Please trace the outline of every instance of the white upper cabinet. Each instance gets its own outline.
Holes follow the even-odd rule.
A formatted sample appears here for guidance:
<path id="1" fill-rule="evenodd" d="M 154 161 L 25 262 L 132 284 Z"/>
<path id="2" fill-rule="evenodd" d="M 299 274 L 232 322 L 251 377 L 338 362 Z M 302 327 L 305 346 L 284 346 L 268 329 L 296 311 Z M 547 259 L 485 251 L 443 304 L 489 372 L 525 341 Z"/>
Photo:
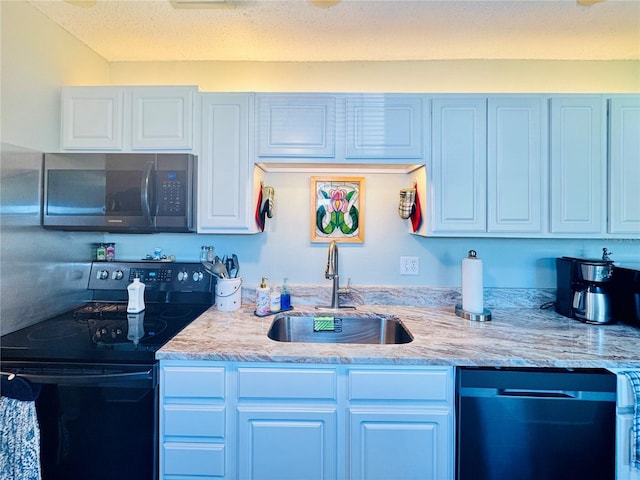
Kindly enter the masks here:
<path id="1" fill-rule="evenodd" d="M 466 233 L 482 233 L 486 231 L 486 154 L 487 102 L 486 98 L 470 96 L 453 96 L 434 99 L 432 110 L 432 159 L 430 204 L 431 228 L 433 233 L 453 232 Z"/>
<path id="2" fill-rule="evenodd" d="M 540 233 L 543 228 L 543 197 L 546 192 L 544 179 L 547 169 L 542 157 L 544 136 L 543 111 L 544 105 L 543 98 L 535 96 L 523 97 L 490 97 L 488 101 L 488 162 L 487 166 L 488 210 L 487 232 L 517 232 Z"/>
<path id="3" fill-rule="evenodd" d="M 252 214 L 254 210 L 254 201 L 260 187 L 260 172 L 249 158 L 250 139 L 249 134 L 253 109 L 253 94 L 244 93 L 202 94 L 202 149 L 198 166 L 198 233 L 256 233 L 258 230 Z"/>
<path id="4" fill-rule="evenodd" d="M 194 99 L 195 89 L 187 87 L 145 87 L 132 89 L 132 134 L 131 145 L 132 149 L 183 149 L 188 150 L 193 147 L 193 133 Z"/>
<path id="5" fill-rule="evenodd" d="M 336 107 L 336 97 L 332 95 L 318 94 L 258 94 L 257 99 L 258 112 L 257 147 L 258 157 L 320 157 L 331 158 L 335 157 Z"/>
<path id="6" fill-rule="evenodd" d="M 423 116 L 422 97 L 418 95 L 363 94 L 361 95 L 347 95 L 346 100 L 346 123 L 345 158 L 351 158 L 421 159 L 423 155 Z"/>
<path id="7" fill-rule="evenodd" d="M 637 238 L 640 234 L 640 96 L 617 96 L 610 100 L 609 109 L 609 220 L 608 232 L 614 234 L 634 234 Z"/>
<path id="8" fill-rule="evenodd" d="M 565 97 L 555 97 L 551 99 L 550 128 L 550 233 L 589 234 L 599 234 L 604 232 L 604 214 L 606 210 L 606 189 L 605 120 L 604 100 L 601 95 L 574 95 Z"/>
<path id="9" fill-rule="evenodd" d="M 100 87 L 67 87 L 62 89 L 62 125 L 61 150 L 123 151 L 123 152 L 160 150 L 165 151 L 192 151 L 195 143 L 194 134 L 194 109 L 197 87 L 189 86 L 176 86 Z"/>
<path id="10" fill-rule="evenodd" d="M 428 110 L 423 106 L 430 104 L 424 95 L 392 94 L 322 94 L 305 93 L 292 94 L 263 93 L 256 96 L 257 115 L 256 144 L 258 161 L 268 163 L 303 163 L 307 162 L 356 164 L 361 163 L 423 163 L 425 138 Z"/>
<path id="11" fill-rule="evenodd" d="M 124 104 L 124 89 L 117 87 L 70 87 L 62 89 L 62 126 L 61 145 L 62 149 L 122 150 L 124 145 L 123 136 Z"/>

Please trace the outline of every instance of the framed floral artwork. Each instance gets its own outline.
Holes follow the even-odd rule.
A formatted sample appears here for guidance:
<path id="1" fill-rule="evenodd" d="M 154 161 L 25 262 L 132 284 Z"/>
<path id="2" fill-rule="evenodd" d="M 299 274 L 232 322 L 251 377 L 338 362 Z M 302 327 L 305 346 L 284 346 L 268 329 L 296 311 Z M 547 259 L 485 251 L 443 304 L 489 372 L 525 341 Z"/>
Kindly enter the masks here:
<path id="1" fill-rule="evenodd" d="M 320 243 L 327 243 L 333 240 L 343 242 L 364 243 L 364 219 L 365 177 L 320 177 L 312 176 L 311 181 L 311 187 L 310 236 L 311 242 Z"/>

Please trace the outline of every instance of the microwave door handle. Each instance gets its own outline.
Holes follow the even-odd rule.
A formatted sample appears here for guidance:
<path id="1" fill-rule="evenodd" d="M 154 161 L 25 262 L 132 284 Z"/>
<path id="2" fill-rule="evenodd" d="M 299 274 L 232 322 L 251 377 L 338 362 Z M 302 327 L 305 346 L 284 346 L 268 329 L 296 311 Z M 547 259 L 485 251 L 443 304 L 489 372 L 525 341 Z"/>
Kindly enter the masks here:
<path id="1" fill-rule="evenodd" d="M 148 161 L 145 166 L 141 182 L 141 203 L 144 217 L 149 225 L 152 225 L 151 212 L 150 196 L 151 180 L 151 175 L 153 171 L 154 166 L 154 162 Z"/>

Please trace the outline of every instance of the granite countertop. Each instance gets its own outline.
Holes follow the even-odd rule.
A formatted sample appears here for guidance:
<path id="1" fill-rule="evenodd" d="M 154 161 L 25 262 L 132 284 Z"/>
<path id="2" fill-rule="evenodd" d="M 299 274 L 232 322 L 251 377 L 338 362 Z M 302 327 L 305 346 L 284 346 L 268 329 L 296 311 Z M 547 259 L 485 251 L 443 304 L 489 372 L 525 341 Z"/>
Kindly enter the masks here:
<path id="1" fill-rule="evenodd" d="M 492 320 L 488 322 L 475 322 L 455 316 L 453 307 L 431 306 L 416 307 L 368 305 L 358 306 L 356 311 L 392 315 L 399 317 L 415 339 L 410 343 L 398 345 L 288 343 L 272 341 L 266 335 L 274 316 L 260 317 L 254 316 L 254 305 L 243 305 L 239 310 L 232 312 L 221 312 L 212 307 L 193 322 L 156 353 L 158 359 L 263 362 L 325 363 L 423 365 L 548 367 L 579 368 L 596 367 L 609 368 L 640 367 L 640 329 L 626 324 L 590 325 L 559 315 L 555 311 L 536 308 L 491 308 Z M 318 315 L 321 311 L 305 305 L 295 307 L 289 314 L 296 315 L 307 314 Z"/>

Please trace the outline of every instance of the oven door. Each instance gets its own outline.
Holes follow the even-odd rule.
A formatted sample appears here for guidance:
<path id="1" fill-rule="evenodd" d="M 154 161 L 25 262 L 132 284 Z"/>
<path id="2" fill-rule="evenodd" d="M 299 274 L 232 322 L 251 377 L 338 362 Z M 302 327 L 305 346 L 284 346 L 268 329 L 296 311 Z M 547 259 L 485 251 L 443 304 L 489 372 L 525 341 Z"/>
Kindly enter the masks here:
<path id="1" fill-rule="evenodd" d="M 40 393 L 36 401 L 36 408 L 40 429 L 42 480 L 114 480 L 157 479 L 157 365 L 46 364 L 3 362 L 2 369 L 4 373 L 14 374 L 30 382 L 41 385 Z"/>

